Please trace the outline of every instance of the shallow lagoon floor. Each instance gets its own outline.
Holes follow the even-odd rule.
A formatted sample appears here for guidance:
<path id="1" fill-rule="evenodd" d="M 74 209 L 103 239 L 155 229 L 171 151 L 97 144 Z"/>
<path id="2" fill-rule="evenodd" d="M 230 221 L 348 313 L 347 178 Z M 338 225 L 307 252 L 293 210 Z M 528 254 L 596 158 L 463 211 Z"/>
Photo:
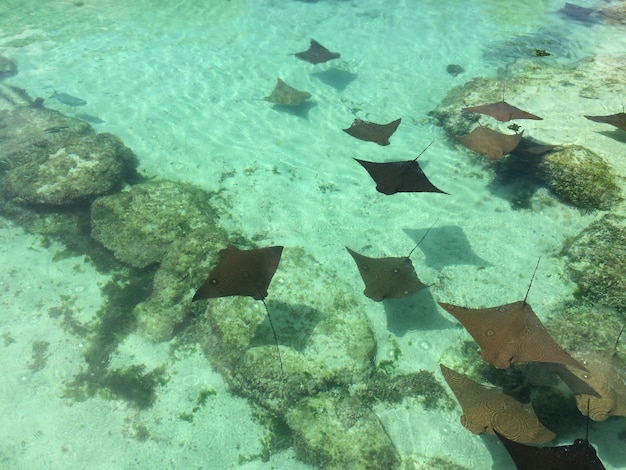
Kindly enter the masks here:
<path id="1" fill-rule="evenodd" d="M 456 87 L 481 76 L 501 84 L 506 100 L 545 118 L 523 124 L 525 135 L 551 144 L 580 144 L 604 157 L 624 182 L 624 133 L 584 119 L 581 115 L 618 113 L 623 99 L 625 42 L 618 27 L 605 21 L 582 23 L 556 13 L 562 2 L 531 2 L 502 8 L 501 2 L 423 2 L 418 9 L 409 2 L 286 1 L 234 2 L 206 8 L 195 2 L 157 5 L 152 2 L 51 2 L 43 10 L 37 2 L 6 2 L 0 8 L 0 53 L 18 64 L 18 73 L 4 80 L 65 114 L 96 116 L 95 131 L 115 133 L 136 154 L 143 175 L 191 184 L 217 195 L 210 200 L 220 211 L 219 224 L 229 235 L 265 246 L 277 244 L 307 253 L 310 272 L 329 270 L 340 280 L 333 291 L 319 289 L 326 283 L 302 274 L 291 280 L 278 270 L 267 299 L 280 304 L 306 298 L 311 307 L 330 304 L 329 299 L 343 292 L 367 318 L 377 341 L 376 362 L 391 361 L 397 374 L 429 369 L 442 384 L 437 364 L 463 365 L 462 343 L 471 337 L 436 305 L 437 300 L 479 308 L 522 299 L 538 257 L 542 259 L 528 299 L 541 319 L 559 315 L 559 308 L 578 294 L 561 253 L 564 242 L 604 214 L 600 211 L 580 211 L 524 179 L 506 183 L 496 178 L 494 167 L 454 142 L 429 114 Z M 127 334 L 112 354 L 110 369 L 143 363 L 147 372 L 163 366 L 166 376 L 151 407 L 141 409 L 102 393 L 80 402 L 63 396 L 65 388 L 84 367 L 85 336 L 62 319 L 90 328 L 106 300 L 101 291 L 111 279 L 82 256 L 67 256 L 63 246 L 4 221 L 0 224 L 2 332 L 2 411 L 9 426 L 3 426 L 0 459 L 13 468 L 143 468 L 160 464 L 173 468 L 306 468 L 291 448 L 271 443 L 263 413 L 244 398 L 233 395 L 196 344 L 184 342 L 185 335 L 156 344 L 137 333 Z M 460 410 L 426 410 L 418 400 L 408 398 L 402 403 L 376 405 L 375 412 L 408 468 L 419 468 L 431 459 L 443 457 L 467 468 L 501 468 L 507 457 L 492 436 L 475 436 L 459 424 Z M 411 257 L 421 280 L 432 287 L 405 301 L 376 303 L 362 296 L 363 284 L 345 246 L 372 257 L 406 255 L 432 225 L 432 229 Z M 433 183 L 450 194 L 381 194 L 353 158 L 376 161 L 411 160 L 433 140 L 433 144 L 418 161 Z M 624 417 L 592 424 L 590 438 L 608 469 L 624 466 Z M 388 147 L 359 141 L 340 131 L 353 121 L 354 116 L 380 123 L 403 118 Z M 312 94 L 310 104 L 296 110 L 278 108 L 262 100 L 272 89 L 277 78 Z M 315 66 L 292 56 L 307 48 L 311 37 L 342 54 L 341 59 Z M 85 106 L 71 106 L 49 98 L 54 90 L 85 99 Z M 581 436 L 584 426 L 558 436 L 561 445 Z M 466 70 L 455 77 L 445 71 L 448 64 L 459 64 Z M 550 57 L 534 57 L 537 48 L 552 52 Z M 611 212 L 623 215 L 623 205 L 617 203 Z M 506 85 L 528 80 L 528 87 Z M 589 0 L 587 7 L 604 6 Z"/>

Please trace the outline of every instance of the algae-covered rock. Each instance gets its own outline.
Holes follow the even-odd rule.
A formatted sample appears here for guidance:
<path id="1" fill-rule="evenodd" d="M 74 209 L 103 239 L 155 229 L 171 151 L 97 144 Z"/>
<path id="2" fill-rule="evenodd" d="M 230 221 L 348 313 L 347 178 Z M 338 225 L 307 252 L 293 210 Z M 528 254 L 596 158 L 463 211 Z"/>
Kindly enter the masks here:
<path id="1" fill-rule="evenodd" d="M 126 191 L 96 199 L 91 207 L 92 227 L 92 236 L 115 254 L 117 259 L 134 267 L 142 268 L 154 263 L 160 263 L 168 252 L 173 242 L 184 237 L 192 231 L 204 226 L 214 226 L 217 216 L 215 211 L 209 203 L 210 194 L 189 184 L 166 181 L 153 181 L 132 186 Z"/>
<path id="2" fill-rule="evenodd" d="M 54 110 L 32 105 L 29 97 L 21 94 L 19 90 L 0 85 L 0 175 L 28 163 L 35 165 L 46 161 L 50 155 L 62 148 L 66 143 L 77 136 L 88 134 L 92 132 L 90 125 L 81 120 L 65 116 Z"/>
<path id="3" fill-rule="evenodd" d="M 3 197 L 28 204 L 39 204 L 59 206 L 70 205 L 90 200 L 118 189 L 123 185 L 126 175 L 132 173 L 134 165 L 132 152 L 116 137 L 110 134 L 93 134 L 89 135 L 76 135 L 69 137 L 58 145 L 40 152 L 40 156 L 9 171 L 2 178 L 2 186 L 1 190 Z"/>
<path id="4" fill-rule="evenodd" d="M 394 446 L 379 420 L 372 410 L 363 406 L 361 402 L 348 396 L 339 396 L 328 393 L 323 393 L 314 397 L 306 398 L 286 413 L 286 421 L 294 432 L 299 457 L 306 461 L 327 469 L 393 469 L 399 465 L 399 457 Z"/>
<path id="5" fill-rule="evenodd" d="M 546 154 L 537 167 L 537 176 L 549 187 L 552 192 L 566 202 L 583 209 L 608 209 L 620 197 L 621 193 L 616 175 L 603 158 L 597 154 L 581 146 L 567 146 Z"/>
<path id="6" fill-rule="evenodd" d="M 154 277 L 152 292 L 146 300 L 139 303 L 133 310 L 137 323 L 139 333 L 155 342 L 167 340 L 171 338 L 177 325 L 182 323 L 191 315 L 199 315 L 205 307 L 201 302 L 192 302 L 193 292 L 203 283 L 208 261 L 212 258 L 206 253 L 217 253 L 227 242 L 225 233 L 217 227 L 206 225 L 193 231 L 180 239 L 173 241 Z"/>
<path id="7" fill-rule="evenodd" d="M 226 298 L 210 300 L 206 312 L 197 322 L 201 343 L 212 364 L 220 371 L 235 390 L 268 408 L 280 411 L 300 397 L 315 393 L 329 383 L 345 386 L 368 379 L 373 370 L 376 341 L 366 316 L 356 307 L 357 303 L 341 288 L 342 282 L 335 272 L 324 267 L 314 258 L 299 248 L 285 248 L 281 262 L 269 289 L 270 293 L 266 301 L 280 347 L 285 378 L 281 376 L 274 336 L 263 304 L 248 298 Z M 297 301 L 309 296 L 312 289 L 325 293 L 316 299 L 315 306 Z M 283 397 L 277 403 L 274 397 Z"/>
<path id="8" fill-rule="evenodd" d="M 273 302 L 267 303 L 281 350 L 279 359 L 272 331 L 262 304 L 247 298 L 220 299 L 211 303 L 201 321 L 201 341 L 212 362 L 223 374 L 235 390 L 268 408 L 278 411 L 301 397 L 314 394 L 328 383 L 347 386 L 353 383 L 365 380 L 372 374 L 376 342 L 367 318 L 359 312 L 324 313 L 302 304 L 292 305 Z"/>
<path id="9" fill-rule="evenodd" d="M 626 217 L 608 214 L 591 224 L 573 239 L 568 241 L 562 252 L 569 258 L 567 266 L 571 276 L 578 286 L 582 295 L 592 301 L 613 307 L 623 312 L 626 304 Z"/>

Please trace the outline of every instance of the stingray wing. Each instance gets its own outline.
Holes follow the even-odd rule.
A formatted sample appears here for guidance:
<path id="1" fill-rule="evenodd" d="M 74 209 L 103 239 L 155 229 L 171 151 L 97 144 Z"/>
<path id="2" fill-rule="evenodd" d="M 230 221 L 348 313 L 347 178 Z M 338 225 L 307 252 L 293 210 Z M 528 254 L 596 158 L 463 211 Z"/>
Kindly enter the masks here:
<path id="1" fill-rule="evenodd" d="M 462 111 L 469 112 L 478 113 L 490 116 L 501 122 L 506 122 L 515 119 L 521 119 L 542 120 L 543 118 L 520 109 L 504 101 L 500 101 L 500 102 L 471 107 L 462 108 Z"/>
<path id="2" fill-rule="evenodd" d="M 597 122 L 610 124 L 614 126 L 623 131 L 626 131 L 626 113 L 622 112 L 617 114 L 604 116 L 593 116 L 585 115 L 585 118 Z"/>

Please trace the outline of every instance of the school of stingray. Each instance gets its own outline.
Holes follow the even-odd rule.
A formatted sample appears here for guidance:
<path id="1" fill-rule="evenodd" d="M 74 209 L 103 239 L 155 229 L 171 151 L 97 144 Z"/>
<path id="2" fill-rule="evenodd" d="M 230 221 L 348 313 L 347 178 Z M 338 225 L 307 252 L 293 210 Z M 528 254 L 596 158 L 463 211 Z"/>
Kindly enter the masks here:
<path id="1" fill-rule="evenodd" d="M 557 375 L 571 390 L 581 413 L 594 421 L 602 421 L 611 416 L 626 416 L 626 374 L 613 351 L 596 351 L 583 355 L 571 355 L 555 342 L 526 299 L 532 283 L 533 273 L 525 297 L 517 302 L 486 308 L 471 308 L 439 302 L 440 306 L 460 323 L 478 344 L 483 361 L 499 369 L 506 369 L 517 363 L 525 363 L 530 367 L 538 367 Z M 488 433 L 498 437 L 519 469 L 564 469 L 575 468 L 604 469 L 587 435 L 570 445 L 554 447 L 537 447 L 555 438 L 555 434 L 540 422 L 530 403 L 523 403 L 498 388 L 482 385 L 440 363 L 441 373 L 462 408 L 461 424 L 474 434 Z M 283 247 L 275 246 L 246 250 L 231 246 L 219 251 L 219 261 L 193 296 L 193 301 L 230 296 L 248 296 L 264 304 L 277 348 L 282 375 L 289 374 L 283 367 L 278 341 L 265 300 L 273 277 L 279 266 Z M 348 253 L 353 259 L 365 286 L 364 295 L 377 303 L 386 299 L 407 297 L 429 287 L 420 281 L 410 257 L 415 247 L 407 256 L 376 258 L 367 257 L 347 247 Z M 403 192 L 448 194 L 432 183 L 421 169 L 418 160 L 429 148 L 430 144 L 416 157 L 409 161 L 376 162 L 354 159 L 364 168 L 376 185 L 376 191 L 386 195 Z M 467 135 L 453 137 L 463 146 L 491 160 L 501 160 L 520 146 L 527 155 L 540 156 L 551 148 L 523 138 L 523 133 L 504 134 L 480 124 Z M 342 130 L 354 138 L 384 146 L 390 145 L 390 139 L 401 123 L 401 117 L 383 125 L 356 118 L 351 126 Z M 482 114 L 502 122 L 520 119 L 542 120 L 542 118 L 503 101 L 463 108 L 461 112 Z M 311 97 L 310 93 L 293 88 L 279 78 L 273 91 L 264 99 L 276 105 L 297 107 Z M 297 58 L 316 65 L 340 58 L 340 54 L 329 50 L 312 39 L 308 50 L 294 54 Z M 610 124 L 626 132 L 626 114 L 622 113 L 606 116 L 584 116 L 590 120 Z"/>

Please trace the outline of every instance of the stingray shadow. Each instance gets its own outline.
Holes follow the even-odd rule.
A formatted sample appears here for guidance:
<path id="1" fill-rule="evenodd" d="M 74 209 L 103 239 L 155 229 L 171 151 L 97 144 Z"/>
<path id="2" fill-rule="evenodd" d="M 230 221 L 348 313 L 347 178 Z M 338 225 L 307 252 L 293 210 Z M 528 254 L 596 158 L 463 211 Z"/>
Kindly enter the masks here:
<path id="1" fill-rule="evenodd" d="M 281 112 L 293 115 L 308 120 L 308 114 L 311 109 L 318 105 L 312 101 L 304 101 L 298 105 L 294 106 L 274 104 L 271 109 Z"/>
<path id="2" fill-rule="evenodd" d="M 315 72 L 310 74 L 322 82 L 334 88 L 341 93 L 347 86 L 357 78 L 356 74 L 334 67 L 330 68 L 320 72 Z"/>
<path id="3" fill-rule="evenodd" d="M 383 300 L 383 304 L 387 319 L 387 327 L 389 331 L 400 337 L 413 330 L 438 330 L 450 328 L 456 328 L 456 325 L 446 317 L 441 314 L 436 302 L 428 289 L 425 289 L 415 294 L 404 298 L 388 299 Z"/>
<path id="4" fill-rule="evenodd" d="M 512 459 L 498 439 L 496 435 L 486 434 L 482 434 L 478 436 L 484 444 L 484 446 L 492 456 L 493 464 L 490 470 L 498 470 L 508 468 L 514 468 L 514 464 Z"/>
<path id="5" fill-rule="evenodd" d="M 266 302 L 276 334 L 279 345 L 287 346 L 301 352 L 303 351 L 312 333 L 318 323 L 328 315 L 305 304 L 294 304 L 278 301 L 268 300 Z M 264 320 L 259 323 L 251 340 L 247 348 L 263 345 L 275 345 L 269 318 L 265 315 Z"/>
<path id="6" fill-rule="evenodd" d="M 458 226 L 442 226 L 433 228 L 413 229 L 404 228 L 403 231 L 417 243 L 423 239 L 423 241 L 417 247 L 424 253 L 425 259 L 424 263 L 428 266 L 434 269 L 439 270 L 446 266 L 453 265 L 462 265 L 491 266 L 492 264 L 475 253 L 474 252 L 462 228 Z M 428 236 L 424 237 L 428 231 Z"/>
<path id="7" fill-rule="evenodd" d="M 599 134 L 617 141 L 624 143 L 626 143 L 626 131 L 618 130 L 620 129 L 614 129 L 616 130 L 608 131 L 602 131 L 596 132 Z"/>

